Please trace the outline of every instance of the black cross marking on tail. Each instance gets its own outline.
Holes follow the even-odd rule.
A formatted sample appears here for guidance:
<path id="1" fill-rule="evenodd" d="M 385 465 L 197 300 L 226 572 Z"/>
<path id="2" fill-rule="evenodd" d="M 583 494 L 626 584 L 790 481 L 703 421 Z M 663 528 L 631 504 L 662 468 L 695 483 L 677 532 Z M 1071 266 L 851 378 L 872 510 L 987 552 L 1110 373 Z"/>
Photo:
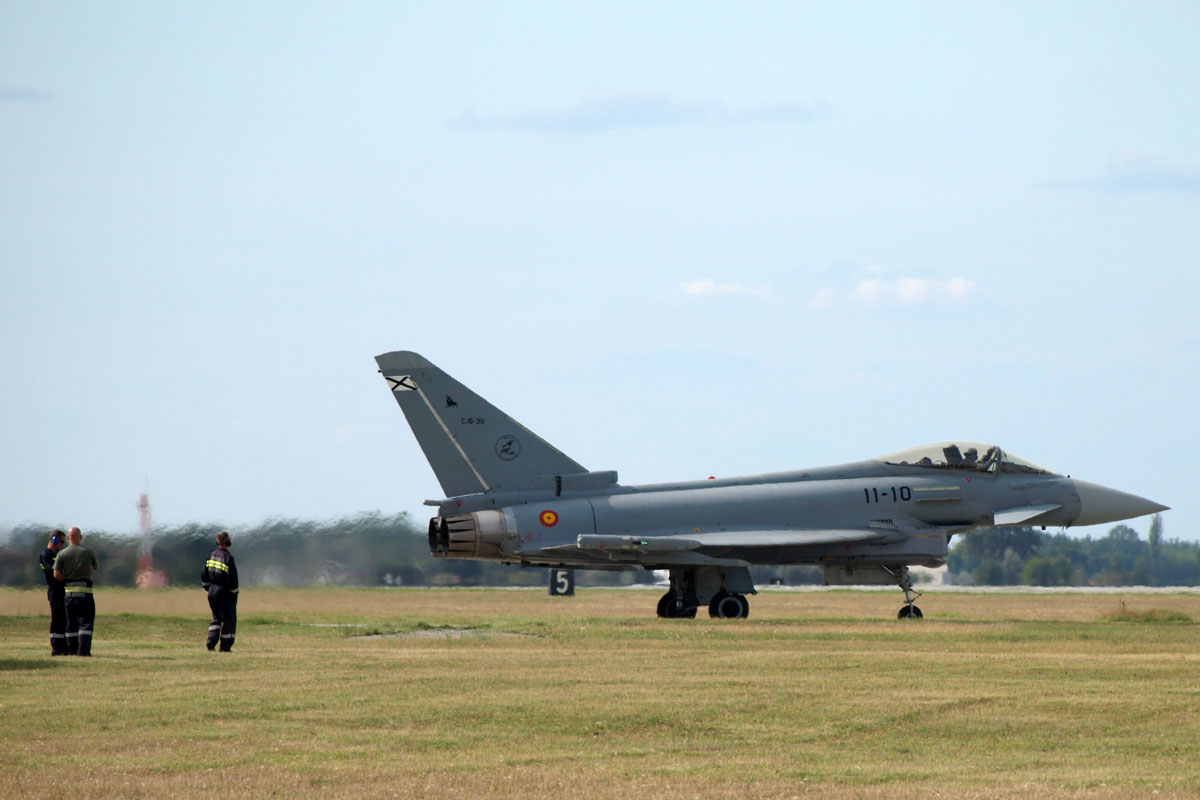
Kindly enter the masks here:
<path id="1" fill-rule="evenodd" d="M 417 389 L 416 385 L 412 382 L 411 377 L 406 375 L 397 377 L 385 376 L 393 392 L 406 391 L 414 391 Z"/>

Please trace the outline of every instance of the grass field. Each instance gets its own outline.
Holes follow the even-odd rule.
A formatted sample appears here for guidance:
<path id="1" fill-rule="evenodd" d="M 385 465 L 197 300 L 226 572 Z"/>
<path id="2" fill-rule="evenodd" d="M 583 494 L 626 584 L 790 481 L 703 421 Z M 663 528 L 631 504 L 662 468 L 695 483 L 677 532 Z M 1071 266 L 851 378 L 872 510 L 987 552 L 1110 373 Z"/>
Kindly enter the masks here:
<path id="1" fill-rule="evenodd" d="M 660 620 L 652 615 L 658 591 L 583 589 L 575 598 L 550 598 L 542 591 L 468 590 L 247 589 L 241 599 L 237 646 L 229 656 L 204 651 L 208 610 L 201 590 L 128 591 L 99 588 L 94 659 L 49 658 L 44 592 L 0 590 L 0 797 L 428 797 L 735 798 L 758 797 L 1200 797 L 1200 623 L 1200 595 L 972 595 L 940 590 L 924 599 L 925 620 L 897 621 L 898 592 L 765 592 L 754 599 L 749 620 Z M 361 633 L 419 635 L 357 639 Z"/>

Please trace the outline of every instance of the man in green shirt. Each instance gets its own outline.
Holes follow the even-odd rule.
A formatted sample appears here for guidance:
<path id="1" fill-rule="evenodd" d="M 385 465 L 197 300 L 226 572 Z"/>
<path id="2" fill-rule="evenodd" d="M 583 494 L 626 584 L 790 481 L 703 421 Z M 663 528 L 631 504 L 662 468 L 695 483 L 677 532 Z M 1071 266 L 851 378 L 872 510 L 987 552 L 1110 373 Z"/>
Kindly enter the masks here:
<path id="1" fill-rule="evenodd" d="M 79 527 L 72 527 L 68 534 L 69 546 L 59 552 L 54 563 L 54 577 L 65 583 L 66 637 L 69 655 L 90 656 L 95 610 L 91 573 L 100 568 L 94 552 L 81 544 L 82 536 Z"/>

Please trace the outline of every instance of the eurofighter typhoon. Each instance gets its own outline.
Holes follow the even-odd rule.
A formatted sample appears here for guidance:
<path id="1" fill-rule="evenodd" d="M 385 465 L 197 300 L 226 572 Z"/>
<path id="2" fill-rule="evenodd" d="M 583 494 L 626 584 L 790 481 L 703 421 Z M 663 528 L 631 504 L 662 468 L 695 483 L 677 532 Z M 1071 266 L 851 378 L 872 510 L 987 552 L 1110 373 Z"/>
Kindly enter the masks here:
<path id="1" fill-rule="evenodd" d="M 921 617 L 908 566 L 943 566 L 952 534 L 995 526 L 1078 526 L 1113 522 L 1166 510 L 1165 506 L 1134 495 L 1058 474 L 990 444 L 953 442 L 929 445 L 857 463 L 743 477 L 635 486 L 621 485 L 616 471 L 589 471 L 415 352 L 396 351 L 375 358 L 447 498 L 425 503 L 439 508 L 427 531 L 433 556 L 485 560 L 535 567 L 668 570 L 671 586 L 656 605 L 659 617 L 694 617 L 702 605 L 716 618 L 746 618 L 754 589 L 749 566 L 822 564 L 826 585 L 896 584 L 905 595 L 898 617 Z"/>

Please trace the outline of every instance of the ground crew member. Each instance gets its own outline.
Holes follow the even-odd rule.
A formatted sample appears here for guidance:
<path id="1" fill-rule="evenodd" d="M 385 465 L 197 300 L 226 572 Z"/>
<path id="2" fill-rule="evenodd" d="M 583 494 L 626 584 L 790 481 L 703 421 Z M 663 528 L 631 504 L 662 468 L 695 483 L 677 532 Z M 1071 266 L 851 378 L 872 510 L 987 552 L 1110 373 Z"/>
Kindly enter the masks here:
<path id="1" fill-rule="evenodd" d="M 209 555 L 201 575 L 202 585 L 207 589 L 212 618 L 207 637 L 207 649 L 211 651 L 217 648 L 218 642 L 220 651 L 229 653 L 234 643 L 236 628 L 236 608 L 239 590 L 237 569 L 232 554 L 228 551 L 232 541 L 228 532 L 221 532 L 217 537 L 218 548 Z"/>
<path id="2" fill-rule="evenodd" d="M 79 527 L 72 527 L 68 533 L 69 546 L 59 552 L 54 563 L 54 577 L 65 583 L 66 638 L 69 655 L 90 656 L 95 615 L 92 574 L 99 566 L 94 552 L 81 544 L 82 536 Z"/>
<path id="3" fill-rule="evenodd" d="M 51 614 L 50 627 L 51 656 L 68 655 L 65 633 L 66 629 L 65 584 L 54 576 L 54 565 L 58 552 L 66 543 L 66 536 L 61 530 L 55 529 L 51 533 L 47 547 L 42 551 L 39 562 L 48 587 L 47 594 Z"/>

